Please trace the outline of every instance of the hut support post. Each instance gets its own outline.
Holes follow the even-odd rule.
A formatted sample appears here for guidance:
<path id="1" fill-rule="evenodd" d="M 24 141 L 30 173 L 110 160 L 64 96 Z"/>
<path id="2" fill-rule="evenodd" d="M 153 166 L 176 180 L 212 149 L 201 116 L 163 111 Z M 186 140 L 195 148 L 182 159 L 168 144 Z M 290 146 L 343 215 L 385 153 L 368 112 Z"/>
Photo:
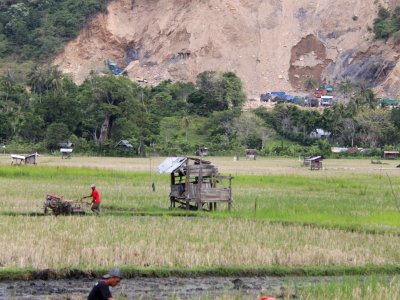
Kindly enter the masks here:
<path id="1" fill-rule="evenodd" d="M 172 196 L 170 196 L 170 206 L 171 208 L 175 208 L 175 198 Z M 175 184 L 175 180 L 174 173 L 171 173 L 171 187 Z"/>
<path id="2" fill-rule="evenodd" d="M 190 187 L 190 181 L 189 183 L 190 177 L 190 171 L 189 160 L 186 160 L 186 170 L 185 187 L 185 194 L 186 206 L 186 210 L 189 210 L 189 205 Z"/>
<path id="3" fill-rule="evenodd" d="M 229 197 L 228 208 L 229 212 L 231 210 L 232 198 L 232 187 L 231 183 L 232 177 L 230 173 L 229 178 Z"/>
<path id="4" fill-rule="evenodd" d="M 197 203 L 197 209 L 200 210 L 202 209 L 201 198 L 201 191 L 203 179 L 203 167 L 202 162 L 200 159 L 199 177 L 198 175 L 197 186 L 198 191 L 197 196 L 198 194 Z"/>

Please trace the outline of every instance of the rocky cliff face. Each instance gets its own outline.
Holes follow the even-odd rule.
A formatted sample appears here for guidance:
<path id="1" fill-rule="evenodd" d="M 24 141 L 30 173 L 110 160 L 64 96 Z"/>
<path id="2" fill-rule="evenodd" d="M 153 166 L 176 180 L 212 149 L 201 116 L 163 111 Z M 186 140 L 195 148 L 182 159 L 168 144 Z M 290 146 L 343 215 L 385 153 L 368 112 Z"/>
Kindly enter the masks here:
<path id="1" fill-rule="evenodd" d="M 238 74 L 244 82 L 249 98 L 256 97 L 262 92 L 276 90 L 299 92 L 307 76 L 333 83 L 349 78 L 355 80 L 365 80 L 383 96 L 400 97 L 400 65 L 398 61 L 400 49 L 389 42 L 373 41 L 373 34 L 369 31 L 377 12 L 375 1 L 355 0 L 201 0 L 114 0 L 109 5 L 107 14 L 99 14 L 92 19 L 77 38 L 66 46 L 63 52 L 54 61 L 64 72 L 71 73 L 78 83 L 82 82 L 91 71 L 104 72 L 104 61 L 110 58 L 126 69 L 131 79 L 144 77 L 151 84 L 156 84 L 165 79 L 193 81 L 198 73 L 207 70 L 232 71 Z M 391 8 L 400 4 L 398 0 L 380 1 L 381 4 Z"/>

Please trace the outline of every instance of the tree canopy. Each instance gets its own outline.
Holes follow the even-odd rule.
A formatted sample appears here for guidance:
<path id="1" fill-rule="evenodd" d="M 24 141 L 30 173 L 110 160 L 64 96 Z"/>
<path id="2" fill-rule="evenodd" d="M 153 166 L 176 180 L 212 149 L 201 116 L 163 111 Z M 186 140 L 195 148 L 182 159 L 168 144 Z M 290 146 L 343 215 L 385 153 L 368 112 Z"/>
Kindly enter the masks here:
<path id="1" fill-rule="evenodd" d="M 27 1 L 15 0 L 2 1 L 0 5 L 0 57 L 5 57 L 11 55 L 16 56 L 20 59 L 46 60 L 54 55 L 62 47 L 64 43 L 77 36 L 77 35 L 89 16 L 97 12 L 105 10 L 108 0 L 31 0 Z"/>
<path id="2" fill-rule="evenodd" d="M 92 74 L 78 87 L 69 76 L 60 72 L 56 66 L 33 66 L 26 79 L 20 78 L 11 73 L 0 77 L 0 105 L 1 133 L 0 138 L 2 142 L 20 141 L 25 143 L 40 144 L 48 150 L 55 150 L 58 144 L 73 139 L 82 150 L 89 148 L 93 151 L 117 153 L 119 149 L 114 146 L 122 139 L 127 139 L 133 145 L 137 155 L 142 155 L 151 150 L 168 153 L 174 148 L 179 152 L 192 152 L 205 141 L 217 144 L 221 136 L 232 141 L 226 149 L 231 149 L 236 142 L 233 123 L 235 118 L 239 118 L 245 97 L 241 80 L 233 73 L 206 72 L 199 74 L 196 84 L 190 83 L 165 81 L 154 87 L 142 87 L 126 78 L 112 75 L 97 76 Z M 203 102 L 192 101 L 198 95 L 208 95 Z"/>
<path id="3" fill-rule="evenodd" d="M 379 6 L 378 14 L 377 18 L 375 18 L 374 22 L 373 27 L 375 38 L 380 39 L 386 39 L 393 35 L 399 36 L 400 32 L 400 6 L 396 7 L 392 13 L 387 9 L 381 6 Z"/>

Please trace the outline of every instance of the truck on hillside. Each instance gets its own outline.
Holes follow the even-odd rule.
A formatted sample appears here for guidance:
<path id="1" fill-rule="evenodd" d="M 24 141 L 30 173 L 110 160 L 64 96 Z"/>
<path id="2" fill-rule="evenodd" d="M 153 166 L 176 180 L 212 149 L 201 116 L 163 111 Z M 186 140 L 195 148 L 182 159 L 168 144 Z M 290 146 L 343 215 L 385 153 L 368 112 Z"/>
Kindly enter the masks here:
<path id="1" fill-rule="evenodd" d="M 105 64 L 108 70 L 114 75 L 127 75 L 127 71 L 120 67 L 111 59 L 106 59 L 105 62 Z"/>

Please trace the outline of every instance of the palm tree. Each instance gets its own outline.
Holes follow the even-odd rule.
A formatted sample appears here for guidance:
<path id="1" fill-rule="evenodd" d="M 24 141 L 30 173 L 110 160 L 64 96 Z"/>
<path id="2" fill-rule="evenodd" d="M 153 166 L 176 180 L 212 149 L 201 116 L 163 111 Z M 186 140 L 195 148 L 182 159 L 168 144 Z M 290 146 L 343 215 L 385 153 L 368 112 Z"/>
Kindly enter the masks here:
<path id="1" fill-rule="evenodd" d="M 53 94 L 58 94 L 63 92 L 63 73 L 59 70 L 57 66 L 53 66 L 48 69 L 46 73 L 47 81 L 47 90 L 51 90 L 55 93 Z"/>
<path id="2" fill-rule="evenodd" d="M 41 94 L 44 91 L 46 83 L 46 74 L 45 69 L 41 66 L 36 66 L 34 70 L 29 74 L 29 85 L 30 85 L 33 92 Z"/>
<path id="3" fill-rule="evenodd" d="M 354 97 L 353 97 L 358 110 L 363 107 L 369 106 L 368 107 L 374 110 L 377 106 L 377 100 L 374 93 L 368 86 L 367 82 L 363 81 L 362 82 L 358 82 L 355 86 L 356 89 Z"/>
<path id="4" fill-rule="evenodd" d="M 41 100 L 41 95 L 45 92 L 49 92 L 50 90 L 54 92 L 54 94 L 63 93 L 63 80 L 64 76 L 62 72 L 58 68 L 57 66 L 46 67 L 40 66 L 36 66 L 29 76 L 29 83 L 31 87 L 33 92 L 38 93 Z"/>

